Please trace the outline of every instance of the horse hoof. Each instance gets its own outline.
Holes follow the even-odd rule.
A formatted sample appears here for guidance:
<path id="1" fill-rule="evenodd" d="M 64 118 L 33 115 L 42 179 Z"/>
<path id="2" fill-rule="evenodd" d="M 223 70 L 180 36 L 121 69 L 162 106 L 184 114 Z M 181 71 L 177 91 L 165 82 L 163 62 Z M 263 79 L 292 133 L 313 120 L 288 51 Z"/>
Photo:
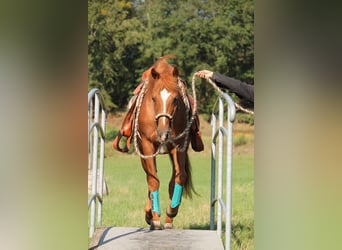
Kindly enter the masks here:
<path id="1" fill-rule="evenodd" d="M 153 217 L 151 211 L 151 210 L 145 213 L 145 220 L 148 225 L 151 225 L 151 222 Z"/>
<path id="2" fill-rule="evenodd" d="M 167 229 L 173 229 L 173 224 L 171 223 L 165 223 L 164 228 Z"/>
<path id="3" fill-rule="evenodd" d="M 155 221 L 151 220 L 150 225 L 150 230 L 162 230 L 163 228 L 163 226 L 162 226 L 160 221 Z"/>

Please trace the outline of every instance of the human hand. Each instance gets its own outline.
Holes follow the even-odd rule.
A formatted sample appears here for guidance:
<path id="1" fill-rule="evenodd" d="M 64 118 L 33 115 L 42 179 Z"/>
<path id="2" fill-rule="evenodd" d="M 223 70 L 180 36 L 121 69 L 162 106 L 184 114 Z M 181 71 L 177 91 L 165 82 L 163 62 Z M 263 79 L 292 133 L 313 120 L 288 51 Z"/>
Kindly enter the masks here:
<path id="1" fill-rule="evenodd" d="M 196 71 L 195 75 L 202 78 L 207 79 L 211 78 L 213 74 L 213 72 L 208 70 L 201 70 L 197 72 Z"/>

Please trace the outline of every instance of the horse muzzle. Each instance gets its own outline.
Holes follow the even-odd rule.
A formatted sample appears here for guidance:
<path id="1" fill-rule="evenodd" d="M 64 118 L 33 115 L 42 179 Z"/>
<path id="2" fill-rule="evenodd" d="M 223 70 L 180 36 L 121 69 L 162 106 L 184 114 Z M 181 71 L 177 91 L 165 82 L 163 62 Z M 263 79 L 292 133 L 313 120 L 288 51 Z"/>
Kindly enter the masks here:
<path id="1" fill-rule="evenodd" d="M 167 113 L 160 113 L 155 116 L 156 123 L 157 127 L 157 132 L 159 141 L 162 143 L 166 142 L 169 137 L 170 133 L 171 124 L 173 119 L 171 115 Z M 158 121 L 161 119 L 163 119 L 162 123 Z"/>
<path id="2" fill-rule="evenodd" d="M 163 132 L 158 131 L 157 134 L 158 132 L 158 137 L 160 142 L 162 143 L 166 142 L 169 136 L 169 131 Z"/>

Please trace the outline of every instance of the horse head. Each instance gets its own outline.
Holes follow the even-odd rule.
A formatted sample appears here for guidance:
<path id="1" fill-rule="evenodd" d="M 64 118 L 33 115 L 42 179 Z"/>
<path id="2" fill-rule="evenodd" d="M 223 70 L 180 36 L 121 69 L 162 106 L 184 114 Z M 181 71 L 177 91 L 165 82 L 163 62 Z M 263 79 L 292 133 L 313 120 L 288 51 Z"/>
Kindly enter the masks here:
<path id="1" fill-rule="evenodd" d="M 178 83 L 179 79 L 179 72 L 177 68 L 161 61 L 152 67 L 150 75 L 150 80 L 153 84 L 152 95 L 151 95 L 155 116 L 155 120 L 157 129 L 158 141 L 162 143 L 166 142 L 170 135 L 174 119 L 174 116 L 180 103 L 181 99 L 179 93 L 179 87 Z"/>

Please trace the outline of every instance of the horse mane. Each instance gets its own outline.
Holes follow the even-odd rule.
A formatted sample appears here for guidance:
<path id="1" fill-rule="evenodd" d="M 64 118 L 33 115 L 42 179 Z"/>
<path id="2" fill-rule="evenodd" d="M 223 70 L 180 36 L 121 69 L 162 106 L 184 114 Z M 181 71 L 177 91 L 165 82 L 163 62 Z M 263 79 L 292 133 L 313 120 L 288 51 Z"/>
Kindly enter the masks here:
<path id="1" fill-rule="evenodd" d="M 169 91 L 179 91 L 178 80 L 178 78 L 179 72 L 177 67 L 168 63 L 167 60 L 175 57 L 175 55 L 166 55 L 166 56 L 159 58 L 154 64 L 154 65 L 144 72 L 144 76 L 146 79 L 148 74 L 148 76 L 150 81 L 158 82 L 158 84 L 155 84 L 155 88 L 157 91 L 162 89 L 164 88 L 168 90 Z M 158 79 L 154 79 L 152 76 L 152 70 L 155 70 L 158 74 Z"/>

